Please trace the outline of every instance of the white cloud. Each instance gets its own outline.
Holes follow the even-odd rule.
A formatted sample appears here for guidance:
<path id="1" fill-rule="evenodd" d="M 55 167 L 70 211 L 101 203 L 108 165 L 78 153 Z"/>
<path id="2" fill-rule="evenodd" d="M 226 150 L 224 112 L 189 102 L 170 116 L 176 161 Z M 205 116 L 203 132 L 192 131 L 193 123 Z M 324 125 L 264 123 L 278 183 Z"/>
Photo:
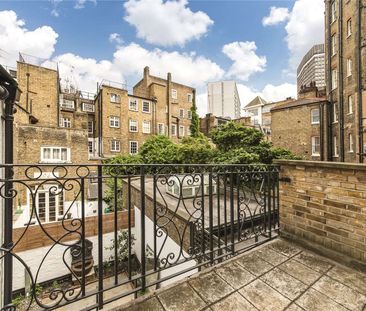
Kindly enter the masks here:
<path id="1" fill-rule="evenodd" d="M 271 7 L 269 16 L 264 17 L 262 20 L 262 24 L 265 26 L 270 26 L 279 24 L 286 21 L 289 18 L 290 14 L 288 8 L 283 8 Z"/>
<path id="2" fill-rule="evenodd" d="M 70 53 L 66 53 L 53 58 L 53 61 L 58 63 L 60 72 L 61 82 L 65 82 L 66 79 L 74 83 L 77 88 L 84 91 L 95 92 L 97 87 L 97 83 L 104 79 L 117 82 L 125 82 L 121 72 L 111 61 L 105 60 L 97 61 L 92 58 L 83 58 L 77 55 Z"/>
<path id="3" fill-rule="evenodd" d="M 141 76 L 144 67 L 149 65 L 151 74 L 165 77 L 167 72 L 171 72 L 174 81 L 197 87 L 202 87 L 209 81 L 221 79 L 224 73 L 220 66 L 213 62 L 209 59 L 202 56 L 198 56 L 194 53 L 180 53 L 175 51 L 169 52 L 156 48 L 152 50 L 148 50 L 135 43 L 132 43 L 126 46 L 119 46 L 114 54 L 114 63 L 126 76 L 129 75 Z"/>
<path id="4" fill-rule="evenodd" d="M 288 83 L 285 83 L 277 85 L 268 84 L 260 91 L 251 88 L 247 86 L 242 84 L 238 84 L 238 90 L 241 101 L 242 107 L 244 107 L 253 99 L 257 96 L 260 96 L 268 102 L 274 102 L 284 100 L 289 97 L 296 98 L 297 92 L 297 85 Z"/>
<path id="5" fill-rule="evenodd" d="M 89 1 L 93 3 L 94 3 L 95 6 L 97 1 L 95 0 L 76 0 L 76 2 L 74 6 L 75 9 L 80 9 L 84 8 L 87 1 Z"/>
<path id="6" fill-rule="evenodd" d="M 208 102 L 207 93 L 201 93 L 196 95 L 196 98 L 197 112 L 200 117 L 204 117 L 207 113 L 208 109 Z"/>
<path id="7" fill-rule="evenodd" d="M 7 65 L 13 66 L 18 58 L 18 53 L 21 52 L 32 55 L 35 55 L 40 58 L 50 58 L 55 49 L 55 45 L 57 41 L 58 35 L 50 26 L 42 26 L 32 30 L 25 29 L 25 22 L 17 17 L 16 13 L 13 11 L 0 11 L 0 49 L 6 51 L 6 53 L 0 53 L 0 63 Z"/>
<path id="8" fill-rule="evenodd" d="M 125 20 L 131 25 L 135 27 L 137 31 L 137 37 L 145 40 L 149 43 L 164 46 L 178 45 L 182 46 L 189 41 L 200 38 L 207 33 L 209 27 L 214 23 L 207 14 L 201 11 L 196 12 L 192 12 L 188 6 L 188 0 L 167 1 L 159 0 L 129 0 L 124 5 L 126 12 Z"/>
<path id="9" fill-rule="evenodd" d="M 230 77 L 234 77 L 243 81 L 248 81 L 249 77 L 254 74 L 258 72 L 264 72 L 266 65 L 266 56 L 258 56 L 256 53 L 257 48 L 255 42 L 251 41 L 252 42 L 247 41 L 245 42 L 234 42 L 224 45 L 222 50 L 233 62 L 227 74 Z"/>
<path id="10" fill-rule="evenodd" d="M 109 41 L 112 43 L 117 43 L 119 45 L 123 43 L 123 39 L 121 38 L 120 34 L 116 33 L 111 33 L 109 36 Z"/>
<path id="11" fill-rule="evenodd" d="M 311 47 L 316 44 L 324 43 L 324 0 L 297 0 L 290 14 L 289 20 L 285 28 L 287 33 L 286 40 L 290 53 L 289 66 L 292 71 L 295 71 L 302 58 Z"/>
<path id="12" fill-rule="evenodd" d="M 280 101 L 290 97 L 296 98 L 297 94 L 297 86 L 294 84 L 286 83 L 282 83 L 284 84 L 277 85 L 267 84 L 264 88 L 261 93 L 263 98 L 267 101 L 269 102 Z"/>

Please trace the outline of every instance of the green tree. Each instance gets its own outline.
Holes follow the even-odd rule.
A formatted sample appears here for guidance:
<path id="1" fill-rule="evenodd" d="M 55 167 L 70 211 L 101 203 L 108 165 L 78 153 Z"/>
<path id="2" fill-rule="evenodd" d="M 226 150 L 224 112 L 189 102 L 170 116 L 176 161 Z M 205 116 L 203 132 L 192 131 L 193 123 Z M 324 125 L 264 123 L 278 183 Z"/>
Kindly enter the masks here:
<path id="1" fill-rule="evenodd" d="M 253 128 L 247 127 L 241 124 L 232 122 L 229 122 L 213 130 L 211 133 L 212 140 L 216 145 L 219 150 L 225 152 L 234 149 L 248 147 L 257 145 L 262 141 L 264 137 L 263 133 Z"/>
<path id="2" fill-rule="evenodd" d="M 197 111 L 197 108 L 195 100 L 195 94 L 193 97 L 191 111 L 192 116 L 191 118 L 190 131 L 190 135 L 193 137 L 197 137 L 202 136 L 202 133 L 200 131 L 199 126 L 200 128 L 199 121 L 200 123 L 199 118 Z"/>
<path id="3" fill-rule="evenodd" d="M 190 164 L 204 164 L 212 162 L 216 154 L 216 150 L 212 144 L 208 140 L 205 136 L 201 136 L 197 137 L 184 137 L 178 147 L 179 163 Z"/>
<path id="4" fill-rule="evenodd" d="M 144 164 L 174 164 L 179 163 L 178 146 L 171 141 L 167 136 L 157 135 L 159 136 L 153 136 L 147 139 L 141 147 L 139 151 L 139 155 Z"/>

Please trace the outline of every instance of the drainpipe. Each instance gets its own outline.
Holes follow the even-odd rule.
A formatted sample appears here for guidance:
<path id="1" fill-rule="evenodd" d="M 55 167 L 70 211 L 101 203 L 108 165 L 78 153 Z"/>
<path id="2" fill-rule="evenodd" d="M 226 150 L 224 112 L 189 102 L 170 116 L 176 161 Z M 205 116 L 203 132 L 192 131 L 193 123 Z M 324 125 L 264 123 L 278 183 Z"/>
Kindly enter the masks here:
<path id="1" fill-rule="evenodd" d="M 343 27 L 342 29 L 343 21 L 343 0 L 338 0 L 338 11 L 339 9 L 338 22 L 339 41 L 338 48 L 338 65 L 339 69 L 338 82 L 338 101 L 339 123 L 339 140 L 340 162 L 344 162 L 344 121 L 343 98 L 343 59 Z"/>
<path id="2" fill-rule="evenodd" d="M 362 37 L 361 33 L 362 29 L 361 25 L 362 23 L 362 12 L 363 6 L 361 0 L 358 0 L 358 21 L 357 52 L 357 63 L 358 67 L 357 84 L 357 89 L 358 123 L 358 129 L 359 151 L 359 163 L 363 163 L 364 159 L 363 140 L 363 114 L 362 103 L 363 105 L 362 94 L 363 89 L 362 86 L 362 60 L 361 49 L 363 48 L 362 41 Z"/>
<path id="3" fill-rule="evenodd" d="M 5 100 L 5 164 L 13 165 L 13 136 L 14 104 L 20 94 L 17 83 L 7 72 L 1 65 L 0 68 L 0 94 Z M 10 166 L 5 168 L 5 190 L 4 194 L 6 195 L 4 207 L 4 216 L 3 245 L 2 247 L 6 249 L 11 249 L 13 246 L 12 236 L 13 224 L 13 200 L 12 195 L 13 184 L 12 180 L 13 176 L 13 167 Z M 13 263 L 12 255 L 8 253 L 4 258 L 4 271 L 3 302 L 4 306 L 11 304 L 12 300 Z"/>
<path id="4" fill-rule="evenodd" d="M 320 121 L 320 147 L 321 145 L 320 152 L 320 160 L 323 161 L 324 161 L 324 147 L 323 149 L 324 141 L 323 135 L 324 133 L 324 119 L 323 121 L 324 115 L 324 103 L 322 103 L 321 102 L 319 111 L 320 113 L 320 117 L 319 115 Z"/>
<path id="5" fill-rule="evenodd" d="M 333 154 L 333 138 L 332 117 L 331 119 L 332 114 L 333 100 L 332 85 L 331 81 L 332 77 L 331 66 L 331 62 L 332 58 L 330 48 L 331 50 L 331 23 L 330 4 L 330 0 L 326 1 L 326 8 L 328 17 L 327 24 L 327 32 L 328 36 L 327 41 L 328 49 L 327 54 L 328 58 L 327 62 L 328 68 L 328 77 L 327 81 L 328 85 L 328 103 L 326 108 L 327 128 L 327 157 L 328 161 L 333 161 L 332 152 Z"/>

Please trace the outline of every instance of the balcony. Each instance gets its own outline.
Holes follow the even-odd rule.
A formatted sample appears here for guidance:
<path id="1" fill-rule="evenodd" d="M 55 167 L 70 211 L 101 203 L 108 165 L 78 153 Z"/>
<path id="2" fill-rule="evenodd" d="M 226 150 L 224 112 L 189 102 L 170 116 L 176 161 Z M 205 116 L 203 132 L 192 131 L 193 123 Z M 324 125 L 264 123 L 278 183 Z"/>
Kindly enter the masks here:
<path id="1" fill-rule="evenodd" d="M 0 170 L 13 178 L 1 179 L 0 196 L 6 205 L 5 223 L 4 233 L 7 241 L 2 248 L 1 260 L 4 265 L 4 278 L 6 310 L 56 309 L 61 310 L 92 310 L 117 308 L 131 310 L 220 310 L 224 308 L 231 310 L 363 310 L 366 306 L 366 226 L 365 193 L 366 169 L 362 166 L 321 162 L 291 161 L 280 161 L 273 166 L 251 165 L 56 165 L 49 164 L 21 165 L 1 165 Z"/>

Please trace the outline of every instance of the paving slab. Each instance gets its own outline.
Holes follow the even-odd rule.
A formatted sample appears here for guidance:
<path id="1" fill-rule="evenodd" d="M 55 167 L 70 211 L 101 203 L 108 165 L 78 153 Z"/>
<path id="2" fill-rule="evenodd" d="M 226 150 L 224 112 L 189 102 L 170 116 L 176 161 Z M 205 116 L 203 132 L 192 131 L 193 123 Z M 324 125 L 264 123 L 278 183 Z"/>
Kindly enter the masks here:
<path id="1" fill-rule="evenodd" d="M 304 251 L 294 257 L 294 259 L 298 261 L 312 269 L 318 272 L 323 273 L 327 271 L 335 265 L 333 264 L 321 257 L 309 252 L 305 251 Z"/>
<path id="2" fill-rule="evenodd" d="M 288 260 L 288 257 L 284 255 L 283 255 L 278 252 L 267 246 L 256 251 L 256 255 L 266 261 L 275 266 L 280 264 L 285 261 Z"/>
<path id="3" fill-rule="evenodd" d="M 304 283 L 305 284 L 310 285 L 313 283 L 322 276 L 322 274 L 304 265 L 298 261 L 293 259 L 290 260 L 285 262 L 278 266 L 278 268 Z"/>
<path id="4" fill-rule="evenodd" d="M 268 285 L 261 280 L 257 279 L 243 288 L 239 290 L 240 294 L 245 298 L 258 309 L 262 311 L 280 311 L 285 309 L 291 302 L 290 300 L 285 297 Z"/>
<path id="5" fill-rule="evenodd" d="M 240 265 L 234 262 L 230 262 L 230 263 L 221 267 L 217 269 L 216 268 L 216 273 L 234 288 L 238 289 L 242 287 L 250 282 L 256 278 L 256 276 L 251 273 Z"/>
<path id="6" fill-rule="evenodd" d="M 224 310 L 229 311 L 234 310 L 247 311 L 251 311 L 258 310 L 251 304 L 242 296 L 238 293 L 237 292 L 233 294 L 232 294 L 219 302 L 211 306 L 212 311 L 220 311 Z"/>
<path id="7" fill-rule="evenodd" d="M 123 310 L 128 311 L 143 311 L 141 310 L 148 311 L 164 311 L 164 309 L 156 297 L 154 297 L 134 305 L 132 305 Z"/>
<path id="8" fill-rule="evenodd" d="M 345 267 L 337 266 L 337 265 L 329 271 L 326 274 L 333 278 L 359 292 L 362 294 L 366 295 L 366 275 L 363 273 L 359 272 L 355 270 L 349 269 Z"/>
<path id="9" fill-rule="evenodd" d="M 233 292 L 234 288 L 232 287 L 219 276 L 219 275 L 212 271 L 211 273 L 207 273 L 200 276 L 189 281 L 190 284 L 199 295 L 207 302 L 211 303 L 215 302 Z"/>
<path id="10" fill-rule="evenodd" d="M 293 303 L 294 304 L 292 304 L 285 310 L 288 311 L 304 311 L 304 309 Z"/>
<path id="11" fill-rule="evenodd" d="M 366 296 L 335 280 L 327 276 L 323 276 L 322 278 L 313 285 L 313 288 L 322 293 L 326 295 L 341 305 L 351 310 L 358 311 L 363 311 L 363 309 L 366 304 Z"/>
<path id="12" fill-rule="evenodd" d="M 242 257 L 238 258 L 237 263 L 241 265 L 247 270 L 251 272 L 253 274 L 257 276 L 261 275 L 266 272 L 273 268 L 273 265 L 272 265 L 266 261 L 257 256 L 253 253 L 246 255 Z"/>
<path id="13" fill-rule="evenodd" d="M 278 240 L 268 246 L 279 253 L 288 257 L 292 257 L 300 253 L 303 250 L 298 247 L 283 240 Z"/>
<path id="14" fill-rule="evenodd" d="M 329 298 L 325 295 L 319 292 L 314 289 L 311 288 L 307 291 L 300 297 L 296 300 L 296 304 L 303 308 L 304 310 L 309 311 L 344 311 L 348 310 L 333 300 Z"/>
<path id="15" fill-rule="evenodd" d="M 273 288 L 280 292 L 284 296 L 291 300 L 295 299 L 308 288 L 308 286 L 281 270 L 276 268 L 263 275 L 260 279 L 265 282 Z"/>
<path id="16" fill-rule="evenodd" d="M 206 304 L 192 288 L 187 283 L 183 283 L 179 285 L 171 288 L 159 294 L 158 297 L 166 311 L 176 311 L 189 310 L 193 311 L 202 309 Z"/>

